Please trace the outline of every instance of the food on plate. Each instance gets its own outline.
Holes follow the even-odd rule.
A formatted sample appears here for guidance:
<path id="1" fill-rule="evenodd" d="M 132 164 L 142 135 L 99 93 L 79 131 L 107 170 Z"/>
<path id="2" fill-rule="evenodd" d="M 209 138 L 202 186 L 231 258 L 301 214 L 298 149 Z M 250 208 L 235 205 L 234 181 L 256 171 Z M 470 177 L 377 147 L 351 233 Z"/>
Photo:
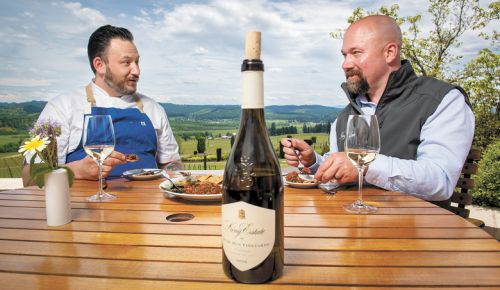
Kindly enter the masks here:
<path id="1" fill-rule="evenodd" d="M 310 174 L 312 173 L 311 169 L 307 167 L 302 167 L 304 168 L 300 168 L 300 173 L 303 174 Z"/>
<path id="2" fill-rule="evenodd" d="M 317 182 L 316 179 L 304 179 L 299 176 L 299 173 L 294 171 L 287 174 L 285 178 L 286 180 L 287 181 L 293 183 L 315 183 Z"/>
<path id="3" fill-rule="evenodd" d="M 220 185 L 207 182 L 196 182 L 192 183 L 187 183 L 184 187 L 184 192 L 190 194 L 221 194 L 222 192 L 222 188 Z"/>
<path id="4" fill-rule="evenodd" d="M 133 153 L 129 154 L 125 154 L 125 158 L 127 162 L 135 162 L 140 160 L 140 158 L 137 154 Z"/>
<path id="5" fill-rule="evenodd" d="M 151 176 L 156 174 L 162 171 L 160 170 L 148 170 L 141 172 L 133 175 L 137 176 Z"/>
<path id="6" fill-rule="evenodd" d="M 213 184 L 221 184 L 223 180 L 223 176 L 221 175 L 216 176 L 216 175 L 209 174 L 207 175 L 197 176 L 196 179 L 200 182 L 207 182 Z"/>
<path id="7" fill-rule="evenodd" d="M 176 192 L 191 194 L 222 194 L 222 189 L 221 185 L 223 176 L 219 176 L 208 174 L 209 175 L 193 176 L 189 176 L 183 179 L 179 180 L 175 182 L 176 186 L 180 188 L 182 191 L 171 189 L 171 191 Z"/>

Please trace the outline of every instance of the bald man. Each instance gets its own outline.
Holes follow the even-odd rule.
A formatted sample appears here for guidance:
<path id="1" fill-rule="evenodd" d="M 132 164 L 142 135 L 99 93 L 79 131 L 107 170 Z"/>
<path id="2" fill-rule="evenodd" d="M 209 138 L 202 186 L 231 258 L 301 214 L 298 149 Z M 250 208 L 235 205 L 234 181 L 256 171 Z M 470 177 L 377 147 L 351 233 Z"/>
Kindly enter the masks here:
<path id="1" fill-rule="evenodd" d="M 409 61 L 400 59 L 402 40 L 401 30 L 393 18 L 379 15 L 362 18 L 350 25 L 344 36 L 341 52 L 344 58 L 342 66 L 347 80 L 341 86 L 347 95 L 349 102 L 332 125 L 330 136 L 330 152 L 323 156 L 316 154 L 312 148 L 300 140 L 294 139 L 283 139 L 285 157 L 288 164 L 295 166 L 302 165 L 311 169 L 317 179 L 323 182 L 335 180 L 341 183 L 356 183 L 358 175 L 357 170 L 347 158 L 344 150 L 345 134 L 348 116 L 352 114 L 375 114 L 379 122 L 381 142 L 380 154 L 365 170 L 365 182 L 388 190 L 404 192 L 431 201 L 448 200 L 452 194 L 472 142 L 474 127 L 474 117 L 467 97 L 463 89 L 429 77 L 419 77 L 415 74 Z M 294 151 L 298 151 L 298 158 Z"/>

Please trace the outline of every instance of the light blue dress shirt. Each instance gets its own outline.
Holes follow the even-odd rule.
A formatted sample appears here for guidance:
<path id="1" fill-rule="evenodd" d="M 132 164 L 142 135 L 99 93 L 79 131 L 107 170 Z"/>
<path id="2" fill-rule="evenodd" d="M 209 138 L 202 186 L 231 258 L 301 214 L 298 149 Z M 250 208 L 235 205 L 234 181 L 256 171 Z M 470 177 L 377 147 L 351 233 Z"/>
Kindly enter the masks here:
<path id="1" fill-rule="evenodd" d="M 443 99 L 435 111 L 426 121 L 422 128 L 420 138 L 421 142 L 417 149 L 416 160 L 408 160 L 379 154 L 375 160 L 370 164 L 365 176 L 366 182 L 391 191 L 401 191 L 426 200 L 444 200 L 450 198 L 456 185 L 472 142 L 474 131 L 474 116 L 471 109 L 465 102 L 464 97 L 459 90 L 452 89 Z M 330 140 L 330 152 L 322 156 L 316 153 L 316 163 L 311 168 L 314 173 L 323 161 L 333 152 L 338 152 L 336 133 L 336 121 L 331 125 Z M 377 105 L 368 101 L 365 96 L 359 96 L 356 101 L 365 114 L 374 114 Z"/>

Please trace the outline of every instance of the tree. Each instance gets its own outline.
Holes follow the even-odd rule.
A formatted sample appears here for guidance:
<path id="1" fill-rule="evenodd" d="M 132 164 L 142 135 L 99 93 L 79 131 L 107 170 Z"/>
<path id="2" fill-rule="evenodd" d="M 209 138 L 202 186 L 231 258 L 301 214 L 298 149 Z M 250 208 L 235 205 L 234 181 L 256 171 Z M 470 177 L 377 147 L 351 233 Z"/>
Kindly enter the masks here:
<path id="1" fill-rule="evenodd" d="M 411 61 L 414 69 L 418 75 L 431 76 L 454 83 L 453 64 L 462 58 L 462 56 L 452 54 L 450 48 L 461 45 L 460 38 L 468 29 L 477 30 L 483 28 L 493 19 L 498 19 L 498 8 L 499 2 L 489 4 L 489 10 L 482 9 L 479 5 L 479 0 L 430 0 L 428 11 L 432 18 L 432 23 L 433 29 L 429 31 L 428 35 L 424 36 L 420 28 L 421 14 L 405 17 L 398 17 L 399 5 L 395 4 L 388 8 L 383 6 L 377 11 L 366 11 L 362 8 L 358 8 L 354 10 L 352 15 L 348 19 L 348 23 L 352 23 L 365 16 L 378 14 L 390 16 L 396 20 L 400 26 L 407 24 L 409 25 L 408 31 L 402 30 L 403 36 L 402 57 Z M 342 38 L 342 30 L 338 29 L 335 33 L 331 33 L 332 37 L 337 38 Z"/>
<path id="2" fill-rule="evenodd" d="M 269 135 L 271 136 L 275 136 L 276 134 L 276 124 L 273 122 L 272 121 L 271 126 L 269 130 Z"/>
<path id="3" fill-rule="evenodd" d="M 197 140 L 197 151 L 200 153 L 204 153 L 206 148 L 206 139 L 203 137 L 198 137 Z"/>
<path id="4" fill-rule="evenodd" d="M 363 8 L 356 8 L 348 19 L 349 24 L 367 15 L 381 14 L 393 17 L 403 29 L 405 24 L 409 25 L 407 30 L 402 29 L 403 37 L 402 58 L 410 60 L 417 75 L 431 76 L 461 86 L 469 92 L 471 102 L 476 119 L 476 128 L 474 140 L 474 145 L 484 148 L 494 140 L 499 138 L 499 98 L 498 89 L 500 82 L 498 71 L 499 55 L 486 48 L 480 51 L 478 56 L 466 65 L 460 65 L 459 60 L 463 57 L 452 53 L 451 48 L 461 46 L 460 38 L 467 30 L 481 31 L 478 35 L 483 38 L 492 40 L 492 46 L 498 48 L 498 34 L 495 30 L 490 36 L 483 32 L 485 27 L 492 21 L 500 19 L 500 1 L 490 3 L 486 10 L 479 6 L 479 0 L 430 0 L 428 11 L 431 16 L 432 28 L 427 35 L 423 35 L 419 25 L 422 18 L 421 14 L 405 17 L 398 17 L 399 6 L 395 4 L 388 8 L 383 6 L 377 11 L 366 12 Z M 330 35 L 335 38 L 342 38 L 342 30 L 338 29 Z"/>
<path id="5" fill-rule="evenodd" d="M 500 73 L 498 69 L 500 66 L 500 55 L 494 53 L 488 49 L 482 49 L 477 57 L 470 62 L 464 69 L 462 84 L 464 88 L 468 92 L 475 116 L 475 132 L 474 145 L 484 148 L 500 139 L 500 96 L 498 90 L 500 83 Z"/>
<path id="6" fill-rule="evenodd" d="M 235 136 L 233 135 L 231 135 L 230 143 L 231 147 L 232 148 L 235 141 Z"/>

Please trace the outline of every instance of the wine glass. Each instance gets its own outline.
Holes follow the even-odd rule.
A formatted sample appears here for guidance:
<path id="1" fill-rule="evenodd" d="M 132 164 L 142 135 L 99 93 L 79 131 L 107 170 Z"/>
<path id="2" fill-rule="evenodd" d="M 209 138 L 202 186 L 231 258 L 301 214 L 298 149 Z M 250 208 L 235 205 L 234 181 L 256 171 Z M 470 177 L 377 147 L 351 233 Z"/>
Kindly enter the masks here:
<path id="1" fill-rule="evenodd" d="M 347 204 L 343 206 L 347 212 L 360 214 L 373 213 L 379 210 L 374 206 L 368 205 L 363 202 L 362 197 L 363 176 L 366 166 L 374 160 L 379 152 L 380 148 L 379 126 L 376 115 L 350 115 L 348 119 L 345 142 L 345 151 L 348 157 L 358 171 L 358 180 L 359 184 L 358 191 L 358 198 L 353 204 Z"/>
<path id="2" fill-rule="evenodd" d="M 179 160 L 175 161 L 173 161 L 167 164 L 164 168 L 165 171 L 170 178 L 173 178 L 181 176 L 185 174 L 190 174 L 187 172 L 180 172 L 185 169 L 184 164 Z"/>
<path id="3" fill-rule="evenodd" d="M 103 191 L 103 187 L 102 168 L 104 160 L 113 152 L 115 145 L 115 138 L 112 120 L 110 115 L 86 115 L 84 120 L 83 143 L 84 151 L 97 162 L 99 170 L 98 172 L 99 176 L 99 189 L 97 193 L 87 198 L 88 201 L 98 202 L 111 200 L 117 197 L 116 196 Z"/>

